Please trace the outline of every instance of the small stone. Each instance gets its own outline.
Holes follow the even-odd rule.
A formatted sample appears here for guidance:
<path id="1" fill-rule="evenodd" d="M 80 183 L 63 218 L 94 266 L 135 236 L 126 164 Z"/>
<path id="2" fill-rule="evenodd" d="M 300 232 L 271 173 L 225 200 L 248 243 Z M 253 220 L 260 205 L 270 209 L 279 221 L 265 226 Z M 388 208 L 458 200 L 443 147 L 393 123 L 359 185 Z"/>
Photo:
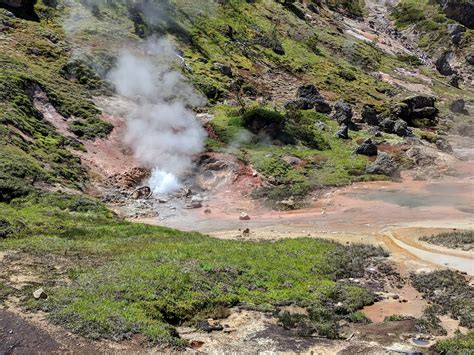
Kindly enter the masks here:
<path id="1" fill-rule="evenodd" d="M 212 213 L 211 209 L 208 208 L 207 207 L 204 211 L 205 214 L 208 214 Z"/>
<path id="2" fill-rule="evenodd" d="M 239 218 L 241 220 L 249 220 L 251 219 L 249 215 L 246 213 L 245 212 L 241 212 Z"/>
<path id="3" fill-rule="evenodd" d="M 43 299 L 47 299 L 47 297 L 48 297 L 43 288 L 39 288 L 39 289 L 33 292 L 33 295 L 36 300 Z"/>

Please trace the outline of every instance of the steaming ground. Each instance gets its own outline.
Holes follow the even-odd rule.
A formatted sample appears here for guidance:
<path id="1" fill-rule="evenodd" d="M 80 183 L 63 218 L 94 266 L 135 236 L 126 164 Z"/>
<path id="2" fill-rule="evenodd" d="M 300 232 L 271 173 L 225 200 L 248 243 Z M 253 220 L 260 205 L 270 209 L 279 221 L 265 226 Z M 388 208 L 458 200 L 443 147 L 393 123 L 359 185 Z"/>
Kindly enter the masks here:
<path id="1" fill-rule="evenodd" d="M 131 147 L 137 160 L 142 163 L 144 167 L 152 169 L 152 176 L 149 181 L 152 190 L 158 193 L 165 193 L 175 191 L 180 185 L 179 178 L 188 173 L 192 167 L 192 156 L 202 151 L 206 134 L 191 108 L 203 104 L 205 100 L 197 94 L 180 73 L 171 68 L 176 63 L 177 54 L 170 42 L 163 38 L 161 39 L 148 39 L 135 53 L 125 48 L 121 53 L 116 65 L 108 75 L 109 80 L 113 83 L 118 94 L 132 101 L 134 105 L 124 114 L 127 121 L 127 130 L 124 137 L 124 143 Z"/>

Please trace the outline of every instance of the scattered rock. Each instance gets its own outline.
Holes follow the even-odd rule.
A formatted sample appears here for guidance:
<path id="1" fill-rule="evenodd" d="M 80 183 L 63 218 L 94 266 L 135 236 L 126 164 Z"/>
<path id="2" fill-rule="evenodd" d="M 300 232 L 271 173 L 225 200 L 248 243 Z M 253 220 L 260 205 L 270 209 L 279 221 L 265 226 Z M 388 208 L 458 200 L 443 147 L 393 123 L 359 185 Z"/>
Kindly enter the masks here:
<path id="1" fill-rule="evenodd" d="M 398 165 L 392 157 L 386 153 L 382 152 L 378 154 L 377 159 L 366 167 L 366 172 L 373 174 L 381 174 L 389 176 L 399 176 L 399 169 Z"/>
<path id="2" fill-rule="evenodd" d="M 40 288 L 33 292 L 33 296 L 36 300 L 43 299 L 47 299 L 48 297 L 43 288 Z"/>
<path id="3" fill-rule="evenodd" d="M 289 101 L 285 104 L 285 108 L 290 109 L 294 109 L 305 110 L 314 109 L 318 112 L 325 113 L 331 113 L 331 107 L 325 100 L 314 85 L 308 84 L 310 85 L 304 85 L 298 88 L 296 99 Z"/>
<path id="4" fill-rule="evenodd" d="M 341 125 L 340 129 L 336 132 L 335 136 L 338 138 L 343 139 L 349 139 L 349 129 L 347 125 L 343 124 L 344 125 Z"/>
<path id="5" fill-rule="evenodd" d="M 241 212 L 239 218 L 241 220 L 249 220 L 251 219 L 249 215 L 246 213 L 245 212 Z"/>
<path id="6" fill-rule="evenodd" d="M 364 105 L 362 110 L 361 115 L 363 122 L 373 126 L 377 126 L 379 124 L 379 120 L 377 112 L 374 107 L 373 105 Z"/>
<path id="7" fill-rule="evenodd" d="M 436 143 L 437 148 L 442 151 L 448 153 L 453 153 L 453 149 L 449 142 L 447 140 L 443 139 L 437 139 L 435 145 Z"/>
<path id="8" fill-rule="evenodd" d="M 413 134 L 410 128 L 408 128 L 408 125 L 406 121 L 399 119 L 394 122 L 393 130 L 393 134 L 394 133 L 401 137 L 405 137 L 412 136 Z"/>
<path id="9" fill-rule="evenodd" d="M 188 209 L 195 209 L 202 208 L 203 206 L 201 202 L 192 202 L 185 207 Z"/>
<path id="10" fill-rule="evenodd" d="M 474 65 L 474 53 L 469 53 L 471 54 L 467 54 L 465 57 L 466 61 L 471 65 Z"/>
<path id="11" fill-rule="evenodd" d="M 191 203 L 201 203 L 205 200 L 199 195 L 194 195 L 191 199 Z"/>
<path id="12" fill-rule="evenodd" d="M 455 113 L 469 114 L 465 108 L 465 103 L 464 99 L 458 99 L 453 101 L 452 101 L 449 106 L 450 110 Z"/>
<path id="13" fill-rule="evenodd" d="M 348 127 L 353 124 L 352 120 L 353 114 L 351 105 L 347 102 L 343 100 L 340 100 L 336 102 L 335 107 L 335 112 L 333 116 L 334 119 L 341 125 L 347 125 Z"/>
<path id="14" fill-rule="evenodd" d="M 249 235 L 250 234 L 250 230 L 251 229 L 247 228 L 243 230 L 243 234 L 245 235 Z"/>
<path id="15" fill-rule="evenodd" d="M 438 58 L 435 62 L 435 66 L 439 73 L 445 76 L 449 76 L 455 74 L 456 72 L 454 71 L 449 63 L 449 59 L 451 56 L 451 52 L 446 52 Z"/>
<path id="16" fill-rule="evenodd" d="M 232 77 L 233 75 L 232 69 L 230 66 L 217 62 L 213 64 L 213 67 L 224 75 L 228 77 Z"/>
<path id="17" fill-rule="evenodd" d="M 204 210 L 205 215 L 206 214 L 211 214 L 212 213 L 211 209 L 207 208 Z"/>
<path id="18" fill-rule="evenodd" d="M 369 156 L 376 156 L 378 152 L 377 146 L 373 143 L 371 139 L 370 138 L 366 140 L 356 149 L 355 153 L 357 154 Z"/>
<path id="19" fill-rule="evenodd" d="M 463 34 L 466 30 L 467 29 L 463 26 L 459 24 L 448 24 L 448 32 L 451 36 L 452 43 L 456 45 L 459 45 L 461 41 Z"/>
<path id="20" fill-rule="evenodd" d="M 215 331 L 221 331 L 223 330 L 223 326 L 221 324 L 217 323 L 215 323 L 211 324 L 209 321 L 205 320 L 200 322 L 197 324 L 197 329 L 201 330 L 202 331 L 210 333 L 210 332 Z"/>

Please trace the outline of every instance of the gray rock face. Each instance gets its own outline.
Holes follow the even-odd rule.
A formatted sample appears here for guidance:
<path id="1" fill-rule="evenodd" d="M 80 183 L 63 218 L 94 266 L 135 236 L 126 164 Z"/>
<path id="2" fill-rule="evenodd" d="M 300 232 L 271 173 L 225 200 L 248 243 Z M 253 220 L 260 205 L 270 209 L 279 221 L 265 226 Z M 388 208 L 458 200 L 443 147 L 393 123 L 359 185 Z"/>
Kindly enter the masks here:
<path id="1" fill-rule="evenodd" d="M 447 17 L 458 22 L 471 29 L 474 29 L 474 1 L 470 0 L 436 0 L 441 5 L 443 10 Z"/>
<path id="2" fill-rule="evenodd" d="M 378 154 L 378 150 L 377 146 L 373 143 L 371 139 L 370 138 L 366 140 L 356 149 L 355 153 L 357 154 L 369 156 L 375 156 Z"/>
<path id="3" fill-rule="evenodd" d="M 366 172 L 373 174 L 380 174 L 390 176 L 399 176 L 399 169 L 398 165 L 392 157 L 386 153 L 382 152 L 378 154 L 377 159 L 366 167 Z"/>

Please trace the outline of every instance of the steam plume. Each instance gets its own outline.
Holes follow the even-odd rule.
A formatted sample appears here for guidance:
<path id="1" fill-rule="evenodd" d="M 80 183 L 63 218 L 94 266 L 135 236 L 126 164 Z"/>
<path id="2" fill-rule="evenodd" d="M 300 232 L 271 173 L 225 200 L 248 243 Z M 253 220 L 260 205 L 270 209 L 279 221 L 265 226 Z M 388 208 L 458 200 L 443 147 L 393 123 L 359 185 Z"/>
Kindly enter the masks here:
<path id="1" fill-rule="evenodd" d="M 203 99 L 195 93 L 192 87 L 179 72 L 173 70 L 172 66 L 177 57 L 174 49 L 170 42 L 165 39 L 149 39 L 138 53 L 127 50 L 122 51 L 115 67 L 108 75 L 109 80 L 116 86 L 117 93 L 134 101 L 135 107 L 131 109 L 127 116 L 127 131 L 125 137 L 125 143 L 132 147 L 136 158 L 147 167 L 154 169 L 149 183 L 155 192 L 162 193 L 169 192 L 179 186 L 178 179 L 189 170 L 192 165 L 192 156 L 202 150 L 205 137 L 205 132 L 190 107 L 198 106 L 203 103 Z"/>

